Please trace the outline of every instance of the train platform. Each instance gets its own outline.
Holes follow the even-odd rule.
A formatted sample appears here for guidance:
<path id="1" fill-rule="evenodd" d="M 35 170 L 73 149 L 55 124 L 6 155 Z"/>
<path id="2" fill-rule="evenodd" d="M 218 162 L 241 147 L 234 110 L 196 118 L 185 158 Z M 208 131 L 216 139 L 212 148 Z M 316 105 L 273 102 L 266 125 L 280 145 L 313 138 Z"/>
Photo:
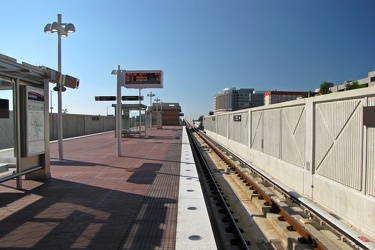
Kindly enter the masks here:
<path id="1" fill-rule="evenodd" d="M 185 249 L 216 249 L 213 235 L 208 233 L 211 229 L 204 205 L 204 197 L 198 194 L 200 187 L 188 182 L 199 183 L 198 176 L 194 174 L 194 162 L 184 127 L 180 126 L 169 126 L 162 129 L 149 129 L 147 135 L 122 138 L 122 157 L 116 157 L 116 140 L 113 132 L 73 139 L 64 140 L 64 161 L 58 161 L 58 143 L 51 143 L 51 178 L 45 181 L 23 180 L 23 190 L 17 190 L 15 180 L 0 183 L 0 249 L 170 249 L 178 249 L 180 245 Z M 204 226 L 193 225 L 190 217 L 202 222 Z M 202 219 L 196 214 L 190 214 L 196 210 L 201 211 L 206 218 Z M 189 194 L 180 194 L 185 191 Z M 187 209 L 180 207 L 186 205 Z"/>

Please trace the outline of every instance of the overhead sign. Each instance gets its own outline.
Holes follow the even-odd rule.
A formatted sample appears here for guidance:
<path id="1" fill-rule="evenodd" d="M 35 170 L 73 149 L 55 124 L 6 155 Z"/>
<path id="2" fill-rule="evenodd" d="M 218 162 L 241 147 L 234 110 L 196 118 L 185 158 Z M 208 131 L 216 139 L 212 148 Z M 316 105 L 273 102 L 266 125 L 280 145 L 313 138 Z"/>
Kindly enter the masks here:
<path id="1" fill-rule="evenodd" d="M 127 88 L 134 88 L 138 89 L 149 88 L 163 88 L 163 72 L 160 70 L 140 70 L 138 71 L 125 71 L 125 82 L 124 86 Z"/>
<path id="2" fill-rule="evenodd" d="M 116 96 L 95 96 L 95 101 L 116 101 Z"/>
<path id="3" fill-rule="evenodd" d="M 95 101 L 116 101 L 116 96 L 95 96 Z M 124 101 L 143 101 L 143 96 L 122 96 L 121 100 L 122 99 Z"/>
<path id="4" fill-rule="evenodd" d="M 63 86 L 70 88 L 77 89 L 79 86 L 79 79 L 76 78 L 68 75 L 63 75 Z"/>
<path id="5" fill-rule="evenodd" d="M 122 96 L 122 100 L 125 101 L 143 101 L 143 96 Z"/>

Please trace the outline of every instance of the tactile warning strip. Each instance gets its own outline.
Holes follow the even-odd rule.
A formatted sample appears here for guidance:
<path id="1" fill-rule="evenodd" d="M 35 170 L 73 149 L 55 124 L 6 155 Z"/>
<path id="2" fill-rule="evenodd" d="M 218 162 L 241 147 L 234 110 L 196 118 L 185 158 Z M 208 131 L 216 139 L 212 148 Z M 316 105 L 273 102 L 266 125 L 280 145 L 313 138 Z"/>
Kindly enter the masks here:
<path id="1" fill-rule="evenodd" d="M 143 201 L 135 218 L 126 234 L 120 249 L 175 249 L 177 216 L 178 197 L 180 162 L 181 146 L 172 143 L 160 168 L 156 173 L 155 179 Z"/>

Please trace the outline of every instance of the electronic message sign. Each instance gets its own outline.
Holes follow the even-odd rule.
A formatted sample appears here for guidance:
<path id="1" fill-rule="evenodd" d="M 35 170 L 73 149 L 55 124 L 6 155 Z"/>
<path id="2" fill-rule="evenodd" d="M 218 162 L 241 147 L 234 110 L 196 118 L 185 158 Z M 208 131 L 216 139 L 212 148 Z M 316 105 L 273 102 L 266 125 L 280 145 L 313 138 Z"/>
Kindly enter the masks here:
<path id="1" fill-rule="evenodd" d="M 124 86 L 127 88 L 134 88 L 138 89 L 151 88 L 163 88 L 163 72 L 160 70 L 140 70 L 138 71 L 125 71 L 125 82 Z"/>

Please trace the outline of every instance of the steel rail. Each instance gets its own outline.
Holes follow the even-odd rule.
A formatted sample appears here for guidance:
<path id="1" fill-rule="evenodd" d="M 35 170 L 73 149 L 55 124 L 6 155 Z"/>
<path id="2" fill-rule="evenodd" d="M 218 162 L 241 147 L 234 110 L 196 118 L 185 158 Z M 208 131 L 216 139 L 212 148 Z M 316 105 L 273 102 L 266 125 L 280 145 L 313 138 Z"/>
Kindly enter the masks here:
<path id="1" fill-rule="evenodd" d="M 188 131 L 188 127 L 187 129 L 188 135 L 194 150 L 198 155 L 199 161 L 201 166 L 204 167 L 205 172 L 208 176 L 210 180 L 210 183 L 213 184 L 216 193 L 220 200 L 221 204 L 224 208 L 226 215 L 227 213 L 227 218 L 229 218 L 229 223 L 234 231 L 233 233 L 237 240 L 237 246 L 241 249 L 249 249 L 248 244 L 244 238 L 241 232 L 241 231 L 231 213 L 231 211 L 228 206 L 225 200 L 225 199 L 221 193 L 220 189 L 216 183 L 215 180 L 214 176 L 213 176 L 207 163 L 203 156 L 201 151 L 200 151 L 196 141 L 193 138 L 193 137 L 192 133 L 195 132 L 199 132 L 195 127 L 190 124 L 187 126 L 192 130 L 194 131 L 192 132 Z"/>
<path id="2" fill-rule="evenodd" d="M 268 205 L 275 207 L 280 211 L 279 214 L 284 217 L 286 222 L 293 226 L 293 227 L 300 235 L 308 240 L 308 242 L 312 242 L 314 244 L 310 244 L 316 249 L 322 249 L 326 250 L 327 248 L 317 239 L 306 230 L 297 222 L 280 206 L 262 189 L 259 185 L 249 178 L 249 176 L 238 168 L 234 162 L 227 156 L 215 145 L 204 136 L 199 131 L 198 134 L 215 152 L 217 154 L 228 164 L 228 166 L 238 174 L 251 186 L 257 191 L 260 196 L 269 203 Z"/>
<path id="3" fill-rule="evenodd" d="M 232 160 L 223 153 L 221 151 L 215 144 L 219 145 L 221 148 L 237 158 L 240 162 L 249 167 L 251 171 L 253 171 L 279 190 L 286 196 L 293 200 L 297 204 L 302 206 L 332 228 L 355 244 L 363 249 L 375 249 L 375 243 L 369 240 L 364 236 L 335 218 L 327 212 L 317 206 L 291 189 L 287 187 L 266 173 L 254 166 L 238 155 L 230 150 L 229 150 L 216 141 L 212 142 L 213 140 L 203 133 L 199 131 L 198 134 L 208 145 L 211 145 L 219 151 L 221 155 L 225 157 L 223 160 L 234 169 L 237 171 L 241 171 Z M 287 222 L 294 226 L 297 232 L 303 237 L 315 244 L 321 249 L 327 249 L 318 239 L 304 229 L 301 224 L 295 221 L 293 217 L 289 216 L 280 206 L 278 206 L 282 212 L 281 215 L 285 218 Z M 273 202 L 269 205 L 276 204 L 270 197 L 266 198 L 267 195 L 262 197 L 269 202 Z M 265 195 L 265 191 L 257 190 L 261 195 Z M 307 232 L 302 234 L 298 231 L 302 229 Z M 255 184 L 254 189 L 256 189 L 257 184 L 252 181 L 251 182 Z M 248 176 L 244 175 L 245 176 L 250 180 Z M 253 186 L 250 182 L 249 184 Z"/>

